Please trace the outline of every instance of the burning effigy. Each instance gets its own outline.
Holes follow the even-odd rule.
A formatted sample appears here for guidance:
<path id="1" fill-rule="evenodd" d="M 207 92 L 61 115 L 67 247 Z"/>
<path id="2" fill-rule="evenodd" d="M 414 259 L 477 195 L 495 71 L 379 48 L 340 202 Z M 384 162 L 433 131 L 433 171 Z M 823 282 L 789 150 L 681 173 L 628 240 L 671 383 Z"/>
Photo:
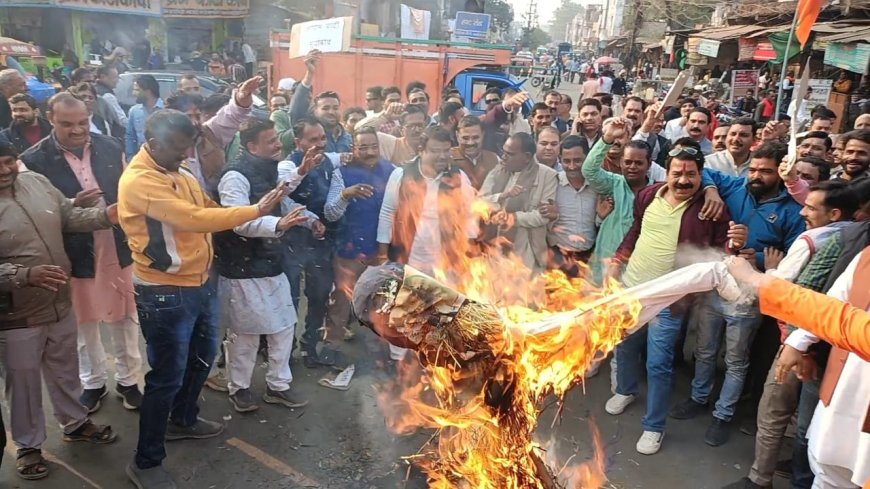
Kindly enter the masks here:
<path id="1" fill-rule="evenodd" d="M 741 293 L 721 262 L 695 264 L 633 289 L 621 289 L 614 283 L 595 289 L 581 279 L 570 279 L 556 270 L 525 280 L 520 287 L 510 287 L 516 280 L 495 283 L 486 279 L 486 274 L 499 269 L 502 277 L 509 273 L 504 260 L 484 257 L 473 260 L 461 283 L 449 285 L 450 277 L 444 275 L 437 280 L 406 265 L 390 263 L 365 271 L 354 289 L 353 308 L 358 320 L 392 344 L 416 351 L 424 373 L 380 398 L 390 428 L 400 433 L 426 428 L 438 430 L 427 445 L 409 459 L 424 470 L 432 488 L 529 489 L 599 487 L 606 481 L 602 459 L 583 467 L 557 469 L 545 463 L 543 447 L 533 438 L 543 399 L 553 394 L 561 399 L 568 390 L 582 382 L 588 366 L 604 357 L 624 338 L 664 308 L 689 293 L 718 289 L 724 297 L 735 300 Z M 515 290 L 542 292 L 528 295 Z"/>

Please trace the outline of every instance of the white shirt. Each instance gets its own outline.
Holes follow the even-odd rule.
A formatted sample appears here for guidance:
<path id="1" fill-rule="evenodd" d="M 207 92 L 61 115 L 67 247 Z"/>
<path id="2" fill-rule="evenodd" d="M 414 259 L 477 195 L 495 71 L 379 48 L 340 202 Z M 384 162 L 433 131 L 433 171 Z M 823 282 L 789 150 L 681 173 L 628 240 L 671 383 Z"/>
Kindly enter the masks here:
<path id="1" fill-rule="evenodd" d="M 554 222 L 550 224 L 547 241 L 550 246 L 556 246 L 563 250 L 579 252 L 593 249 L 597 234 L 596 221 L 598 196 L 590 186 L 585 182 L 580 189 L 575 189 L 570 183 L 564 172 L 559 172 L 556 194 L 556 204 L 559 216 Z"/>
<path id="2" fill-rule="evenodd" d="M 797 100 L 792 100 L 789 106 L 788 111 L 788 115 L 797 121 L 799 127 L 803 126 L 810 121 L 810 116 L 809 112 L 807 108 L 807 102 L 805 99 L 800 101 L 800 105 L 801 106 L 797 107 Z"/>
<path id="3" fill-rule="evenodd" d="M 682 116 L 667 122 L 662 135 L 671 141 L 672 143 L 683 137 L 688 137 L 689 135 L 685 126 L 682 122 Z"/>
<path id="4" fill-rule="evenodd" d="M 734 160 L 733 155 L 727 150 L 722 150 L 706 157 L 704 167 L 719 171 L 725 174 L 737 177 L 741 175 L 744 171 L 748 169 L 748 165 L 750 158 L 738 165 Z"/>
<path id="5" fill-rule="evenodd" d="M 242 53 L 246 64 L 247 63 L 256 63 L 257 59 L 256 56 L 256 51 L 247 43 L 242 44 Z"/>
<path id="6" fill-rule="evenodd" d="M 426 178 L 426 190 L 420 218 L 416 225 L 416 232 L 409 255 L 407 264 L 425 273 L 431 273 L 442 260 L 438 206 L 439 178 L 432 179 Z M 403 204 L 399 202 L 399 192 L 404 172 L 401 167 L 393 171 L 387 184 L 379 218 L 377 237 L 378 243 L 385 244 L 391 243 L 395 216 L 398 207 Z M 461 173 L 462 194 L 469 210 L 474 199 L 475 191 L 465 174 Z M 466 236 L 470 239 L 477 237 L 477 225 L 475 216 L 471 216 L 471 220 L 466 227 Z"/>
<path id="7" fill-rule="evenodd" d="M 610 94 L 612 91 L 613 79 L 608 76 L 602 76 L 600 78 L 601 92 Z"/>

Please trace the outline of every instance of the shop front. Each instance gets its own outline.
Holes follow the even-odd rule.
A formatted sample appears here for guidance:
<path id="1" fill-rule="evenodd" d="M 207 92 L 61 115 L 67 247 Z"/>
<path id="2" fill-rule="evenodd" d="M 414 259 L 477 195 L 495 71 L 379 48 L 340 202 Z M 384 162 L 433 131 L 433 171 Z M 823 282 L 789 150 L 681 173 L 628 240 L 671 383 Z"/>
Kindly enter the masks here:
<path id="1" fill-rule="evenodd" d="M 205 55 L 223 50 L 230 52 L 240 49 L 244 28 L 244 18 L 248 15 L 250 8 L 250 0 L 214 0 L 207 2 L 199 0 L 163 0 L 163 13 L 167 36 L 167 58 L 174 63 L 187 62 L 195 50 Z"/>

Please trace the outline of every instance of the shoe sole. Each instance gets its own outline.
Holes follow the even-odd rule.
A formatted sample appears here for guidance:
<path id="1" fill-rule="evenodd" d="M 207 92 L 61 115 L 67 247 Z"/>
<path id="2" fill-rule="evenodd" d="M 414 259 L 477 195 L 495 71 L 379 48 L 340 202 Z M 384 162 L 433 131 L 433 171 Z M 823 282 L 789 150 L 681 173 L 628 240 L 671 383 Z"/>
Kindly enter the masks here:
<path id="1" fill-rule="evenodd" d="M 230 396 L 229 401 L 232 405 L 235 411 L 241 413 L 246 413 L 255 411 L 259 409 L 259 405 L 254 405 L 256 404 L 246 407 L 241 406 Z"/>
<path id="2" fill-rule="evenodd" d="M 139 406 L 135 406 L 131 404 L 128 403 L 125 396 L 124 396 L 120 393 L 116 391 L 115 394 L 119 399 L 121 399 L 123 407 L 128 410 L 134 411 L 139 409 Z"/>
<path id="3" fill-rule="evenodd" d="M 220 385 L 215 385 L 207 381 L 206 380 L 205 386 L 214 391 L 228 393 L 229 391 L 228 387 L 227 387 Z"/>
<path id="4" fill-rule="evenodd" d="M 69 443 L 84 442 L 92 444 L 99 445 L 110 444 L 116 441 L 117 437 L 117 433 L 113 432 L 111 437 L 107 439 L 103 440 L 101 439 L 97 440 L 90 438 L 71 438 L 66 435 L 63 436 L 62 441 Z"/>
<path id="5" fill-rule="evenodd" d="M 266 403 L 273 404 L 279 404 L 289 408 L 300 408 L 306 406 L 310 402 L 306 401 L 299 403 L 293 403 L 281 398 L 264 395 L 263 399 Z"/>
<path id="6" fill-rule="evenodd" d="M 135 485 L 137 489 L 146 489 L 141 483 L 138 478 L 133 471 L 130 465 L 127 465 L 125 469 L 126 474 L 131 483 Z M 172 481 L 171 489 L 177 489 L 177 484 Z"/>
<path id="7" fill-rule="evenodd" d="M 88 410 L 88 414 L 92 414 L 98 411 L 101 407 L 101 400 L 107 396 L 108 394 L 108 389 L 106 389 L 97 400 L 97 401 L 94 407 Z"/>

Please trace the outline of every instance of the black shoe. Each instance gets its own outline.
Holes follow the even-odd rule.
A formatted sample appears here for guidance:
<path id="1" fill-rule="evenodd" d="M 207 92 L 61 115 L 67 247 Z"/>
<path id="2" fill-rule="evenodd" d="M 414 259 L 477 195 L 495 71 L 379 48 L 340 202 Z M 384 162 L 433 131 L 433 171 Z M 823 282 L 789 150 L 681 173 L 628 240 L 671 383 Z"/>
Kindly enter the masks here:
<path id="1" fill-rule="evenodd" d="M 793 474 L 792 467 L 792 459 L 780 461 L 776 464 L 775 471 L 776 476 L 790 480 Z"/>
<path id="2" fill-rule="evenodd" d="M 135 384 L 131 386 L 116 385 L 116 395 L 122 399 L 122 403 L 125 409 L 132 410 L 137 410 L 141 406 L 143 395 L 139 389 L 138 385 Z"/>
<path id="3" fill-rule="evenodd" d="M 712 422 L 706 431 L 704 439 L 707 444 L 714 447 L 723 445 L 728 441 L 730 434 L 730 424 L 727 422 L 714 417 Z"/>
<path id="4" fill-rule="evenodd" d="M 762 486 L 757 484 L 752 481 L 747 477 L 745 477 L 740 480 L 731 484 L 722 487 L 721 489 L 771 489 L 773 486 Z"/>
<path id="5" fill-rule="evenodd" d="M 95 389 L 84 389 L 80 397 L 81 404 L 87 408 L 89 414 L 93 413 L 99 410 L 101 406 L 101 399 L 105 397 L 108 392 L 105 386 Z"/>
<path id="6" fill-rule="evenodd" d="M 684 420 L 691 419 L 699 415 L 706 413 L 707 409 L 707 405 L 696 402 L 694 399 L 690 398 L 673 407 L 669 414 L 670 417 L 675 419 Z"/>

